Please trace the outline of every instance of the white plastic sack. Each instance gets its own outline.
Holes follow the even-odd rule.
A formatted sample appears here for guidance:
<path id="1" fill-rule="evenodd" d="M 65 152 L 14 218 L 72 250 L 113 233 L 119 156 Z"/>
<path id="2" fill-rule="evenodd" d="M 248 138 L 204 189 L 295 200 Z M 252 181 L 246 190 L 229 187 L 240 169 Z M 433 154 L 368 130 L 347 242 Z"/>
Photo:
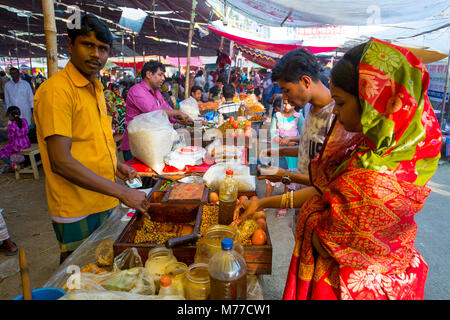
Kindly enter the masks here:
<path id="1" fill-rule="evenodd" d="M 186 114 L 193 119 L 195 119 L 199 118 L 200 114 L 197 99 L 196 101 L 193 97 L 189 97 L 179 103 L 180 109 L 180 111 Z"/>
<path id="2" fill-rule="evenodd" d="M 169 153 L 165 158 L 165 163 L 178 169 L 178 170 L 182 170 L 188 165 L 193 166 L 202 164 L 206 153 L 206 150 L 200 147 L 194 147 L 191 146 L 187 147 L 181 147 L 176 150 Z M 188 153 L 183 152 L 184 149 L 190 149 L 194 148 L 198 149 L 196 152 Z"/>
<path id="3" fill-rule="evenodd" d="M 142 161 L 160 175 L 165 166 L 164 157 L 171 151 L 173 142 L 177 138 L 177 134 L 169 120 L 167 113 L 161 110 L 151 112 L 142 114 L 137 116 L 129 123 L 127 128 L 129 136 L 130 146 L 130 150 L 135 157 Z"/>
<path id="4" fill-rule="evenodd" d="M 232 170 L 234 179 L 238 182 L 238 191 L 256 191 L 256 184 L 255 177 L 250 175 L 250 168 L 237 162 L 223 162 L 214 165 L 210 167 L 204 175 L 203 178 L 204 181 L 210 190 L 215 191 L 219 191 L 220 182 L 225 178 L 227 170 Z"/>

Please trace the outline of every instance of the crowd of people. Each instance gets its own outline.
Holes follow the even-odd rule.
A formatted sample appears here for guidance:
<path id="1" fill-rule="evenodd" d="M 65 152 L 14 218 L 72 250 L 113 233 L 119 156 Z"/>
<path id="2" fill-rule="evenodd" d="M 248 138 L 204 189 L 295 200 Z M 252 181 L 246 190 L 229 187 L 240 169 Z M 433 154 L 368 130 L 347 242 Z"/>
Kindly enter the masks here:
<path id="1" fill-rule="evenodd" d="M 430 191 L 425 185 L 436 170 L 442 141 L 440 129 L 427 96 L 428 74 L 423 64 L 406 49 L 374 39 L 349 50 L 326 77 L 315 56 L 305 49 L 297 49 L 285 54 L 271 71 L 263 70 L 246 73 L 236 68 L 227 73 L 223 68 L 209 73 L 198 70 L 189 89 L 184 87 L 183 75 L 165 78 L 165 66 L 157 61 L 146 62 L 140 73 L 141 81 L 128 87 L 107 84 L 106 92 L 97 77 L 108 58 L 113 38 L 107 26 L 94 16 L 87 14 L 81 20 L 81 29 L 68 29 L 71 58 L 66 67 L 41 84 L 33 100 L 28 83 L 22 83 L 13 69 L 12 80 L 5 85 L 5 100 L 9 119 L 8 138 L 16 143 L 0 150 L 3 159 L 29 145 L 26 136 L 32 106 L 46 179 L 47 201 L 56 237 L 60 245 L 62 262 L 93 232 L 101 225 L 120 201 L 130 207 L 145 213 L 148 206 L 145 192 L 128 188 L 117 182 L 117 177 L 123 180 L 139 178 L 134 169 L 118 161 L 113 132 L 124 134 L 120 147 L 126 160 L 132 158 L 126 125 L 137 115 L 162 109 L 173 123 L 189 123 L 192 119 L 177 108 L 187 90 L 196 101 L 216 101 L 225 119 L 236 115 L 239 105 L 233 99 L 241 93 L 253 93 L 264 105 L 271 120 L 271 148 L 263 151 L 259 158 L 270 158 L 276 148 L 280 156 L 278 167 L 265 163 L 257 168 L 266 182 L 266 198 L 240 201 L 235 212 L 238 224 L 254 213 L 267 208 L 278 208 L 278 216 L 283 216 L 288 209 L 296 209 L 293 224 L 295 243 L 283 297 L 287 299 L 423 299 L 428 266 L 413 244 L 417 229 L 413 216 L 422 208 Z M 0 215 L 0 234 L 3 245 L 13 252 L 14 244 L 6 239 L 2 228 L 6 228 Z M 273 188 L 281 183 L 285 185 L 284 194 L 272 196 Z M 387 60 L 379 53 L 396 58 Z M 10 97 L 10 90 L 16 90 L 16 95 Z M 81 50 L 87 44 L 91 49 Z"/>

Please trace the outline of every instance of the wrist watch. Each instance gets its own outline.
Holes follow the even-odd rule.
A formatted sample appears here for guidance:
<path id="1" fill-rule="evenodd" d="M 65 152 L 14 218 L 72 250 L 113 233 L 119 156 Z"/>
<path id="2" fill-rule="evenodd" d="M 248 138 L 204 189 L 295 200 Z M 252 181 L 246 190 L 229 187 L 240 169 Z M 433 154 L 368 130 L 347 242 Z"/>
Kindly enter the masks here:
<path id="1" fill-rule="evenodd" d="M 283 177 L 281 181 L 283 184 L 288 185 L 292 183 L 292 181 L 290 177 L 289 178 L 289 174 L 287 174 L 284 176 Z"/>

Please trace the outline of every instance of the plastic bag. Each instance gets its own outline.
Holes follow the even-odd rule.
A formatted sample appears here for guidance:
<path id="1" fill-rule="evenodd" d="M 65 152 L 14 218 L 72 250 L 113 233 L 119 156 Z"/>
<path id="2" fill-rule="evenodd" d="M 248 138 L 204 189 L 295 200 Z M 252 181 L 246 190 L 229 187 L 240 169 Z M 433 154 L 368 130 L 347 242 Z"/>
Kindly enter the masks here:
<path id="1" fill-rule="evenodd" d="M 154 281 L 150 274 L 142 267 L 136 267 L 130 269 L 114 272 L 107 278 L 100 282 L 100 285 L 107 290 L 114 291 L 123 291 L 140 294 L 147 294 L 151 295 L 155 293 L 155 286 Z"/>
<path id="2" fill-rule="evenodd" d="M 127 128 L 129 135 L 130 145 L 130 149 L 135 157 L 142 161 L 152 169 L 159 174 L 161 174 L 165 166 L 164 157 L 171 151 L 173 142 L 177 139 L 178 136 L 172 125 L 169 121 L 167 114 L 162 110 L 158 110 L 152 112 L 141 114 L 137 116 L 129 123 Z"/>
<path id="3" fill-rule="evenodd" d="M 181 147 L 165 156 L 165 163 L 178 169 L 178 170 L 182 170 L 188 165 L 193 166 L 197 165 L 201 165 L 206 152 L 203 148 L 196 146 L 191 146 L 187 147 Z M 188 153 L 182 151 L 186 149 L 192 149 L 192 152 Z"/>
<path id="4" fill-rule="evenodd" d="M 169 296 L 147 295 L 142 295 L 133 293 L 117 291 L 90 290 L 89 290 L 76 290 L 68 293 L 57 300 L 184 300 L 184 298 L 179 296 Z"/>
<path id="5" fill-rule="evenodd" d="M 141 258 L 136 248 L 132 247 L 134 248 L 129 248 L 125 250 L 118 255 L 114 258 L 114 266 L 113 270 L 116 271 L 124 270 L 139 267 L 143 267 L 142 259 Z"/>
<path id="6" fill-rule="evenodd" d="M 102 241 L 99 246 L 95 249 L 95 254 L 98 266 L 112 266 L 112 265 L 114 261 L 114 255 L 113 246 L 114 240 L 111 240 L 107 239 L 103 241 Z"/>
<path id="7" fill-rule="evenodd" d="M 215 191 L 219 190 L 220 183 L 226 176 L 225 172 L 228 170 L 233 170 L 233 178 L 237 181 L 238 185 L 238 191 L 255 191 L 256 185 L 255 177 L 250 175 L 250 168 L 237 162 L 222 162 L 214 165 L 210 167 L 204 175 L 203 178 L 204 181 L 210 190 Z"/>
<path id="8" fill-rule="evenodd" d="M 199 110 L 198 103 L 193 97 L 189 97 L 179 103 L 180 107 L 180 111 L 186 114 L 193 119 L 198 119 L 200 114 Z"/>
<path id="9" fill-rule="evenodd" d="M 103 280 L 108 278 L 112 274 L 110 273 L 100 274 L 100 275 L 88 272 L 81 272 L 77 274 L 73 274 L 66 282 L 66 284 L 61 288 L 67 292 L 70 292 L 76 290 L 105 290 L 101 284 L 100 284 Z"/>
<path id="10" fill-rule="evenodd" d="M 264 300 L 264 295 L 262 287 L 260 281 L 256 275 L 247 275 L 247 300 Z"/>

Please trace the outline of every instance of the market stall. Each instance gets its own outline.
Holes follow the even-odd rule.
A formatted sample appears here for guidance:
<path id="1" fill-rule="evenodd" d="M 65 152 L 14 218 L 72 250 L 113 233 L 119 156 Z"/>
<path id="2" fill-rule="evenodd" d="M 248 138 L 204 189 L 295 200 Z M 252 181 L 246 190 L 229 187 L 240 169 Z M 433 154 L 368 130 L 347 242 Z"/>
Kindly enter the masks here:
<path id="1" fill-rule="evenodd" d="M 260 111 L 261 107 L 253 95 L 241 95 L 242 108 L 238 119 L 221 123 L 217 117 L 209 121 L 203 120 L 193 127 L 183 126 L 176 131 L 172 128 L 164 128 L 164 122 L 169 120 L 157 111 L 137 117 L 129 124 L 130 144 L 136 157 L 125 163 L 137 169 L 143 183 L 138 188 L 146 192 L 149 205 L 148 216 L 121 205 L 115 209 L 105 223 L 88 238 L 59 268 L 44 286 L 61 288 L 67 292 L 65 299 L 208 299 L 210 291 L 208 276 L 204 282 L 194 280 L 202 266 L 204 274 L 210 260 L 220 249 L 220 242 L 225 238 L 233 238 L 233 247 L 245 260 L 247 299 L 264 299 L 260 275 L 272 273 L 272 243 L 263 212 L 245 221 L 238 226 L 232 213 L 236 204 L 240 200 L 258 196 L 256 192 L 256 177 L 250 174 L 249 151 L 251 136 L 239 136 L 243 133 L 252 129 L 252 120 L 259 116 L 254 110 Z M 227 203 L 228 220 L 222 220 L 225 210 L 221 186 L 229 173 L 232 169 L 232 182 L 236 191 L 234 200 Z M 163 278 L 166 274 L 170 275 L 172 283 L 179 290 L 172 294 L 162 295 L 166 285 Z M 158 158 L 149 158 L 149 152 L 158 150 Z M 196 133 L 200 135 L 200 145 L 194 145 Z M 253 129 L 253 138 L 257 138 L 259 132 Z M 154 120 L 159 121 L 159 126 L 154 129 Z M 157 135 L 151 130 L 159 130 Z M 187 132 L 189 138 L 183 138 Z"/>

